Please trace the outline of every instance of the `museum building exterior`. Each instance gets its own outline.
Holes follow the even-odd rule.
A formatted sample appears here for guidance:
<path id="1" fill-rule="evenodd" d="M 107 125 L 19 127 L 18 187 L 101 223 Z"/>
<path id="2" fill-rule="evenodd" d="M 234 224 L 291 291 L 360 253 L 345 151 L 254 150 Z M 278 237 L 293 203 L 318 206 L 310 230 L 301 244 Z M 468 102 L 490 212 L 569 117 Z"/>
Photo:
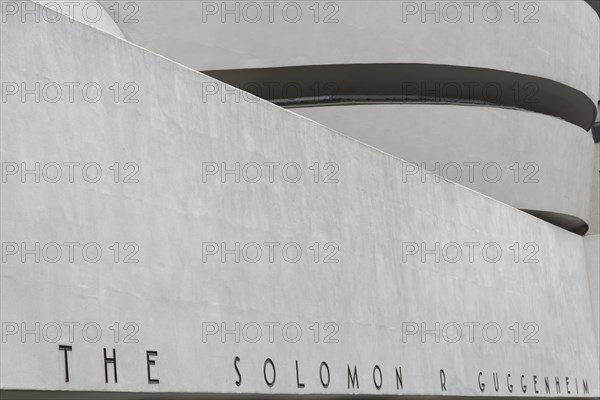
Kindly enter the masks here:
<path id="1" fill-rule="evenodd" d="M 286 397 L 399 396 L 409 398 L 525 398 L 597 398 L 600 394 L 600 116 L 600 1 L 410 1 L 398 0 L 288 1 L 118 0 L 52 1 L 0 0 L 0 157 L 1 167 L 0 394 L 3 399 L 183 399 Z"/>

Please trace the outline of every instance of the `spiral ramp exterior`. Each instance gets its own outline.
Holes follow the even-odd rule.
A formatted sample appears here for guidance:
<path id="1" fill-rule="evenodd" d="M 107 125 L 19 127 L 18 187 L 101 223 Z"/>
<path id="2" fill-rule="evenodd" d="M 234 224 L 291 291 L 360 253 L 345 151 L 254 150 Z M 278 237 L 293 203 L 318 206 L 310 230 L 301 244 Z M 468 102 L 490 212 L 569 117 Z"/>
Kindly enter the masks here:
<path id="1" fill-rule="evenodd" d="M 2 1 L 1 78 L 2 235 L 0 388 L 5 399 L 210 398 L 397 396 L 409 398 L 543 397 L 550 398 L 591 398 L 600 396 L 598 325 L 599 304 L 598 151 L 591 130 L 598 119 L 600 24 L 592 1 L 485 2 L 467 6 L 460 2 L 355 1 L 312 3 L 141 1 L 131 7 L 107 1 L 85 2 L 91 11 L 102 5 L 103 18 L 59 18 L 66 2 Z M 290 326 L 303 335 L 293 341 L 283 329 L 270 341 L 265 327 Z M 275 260 L 236 250 L 235 242 L 245 248 L 274 249 Z M 129 265 L 115 249 L 125 242 L 138 250 Z M 303 256 L 295 258 L 278 250 L 293 243 Z M 23 17 L 22 10 L 35 10 L 42 18 Z M 64 91 L 60 100 L 52 101 L 56 86 Z M 258 326 L 265 336 L 250 338 Z"/>

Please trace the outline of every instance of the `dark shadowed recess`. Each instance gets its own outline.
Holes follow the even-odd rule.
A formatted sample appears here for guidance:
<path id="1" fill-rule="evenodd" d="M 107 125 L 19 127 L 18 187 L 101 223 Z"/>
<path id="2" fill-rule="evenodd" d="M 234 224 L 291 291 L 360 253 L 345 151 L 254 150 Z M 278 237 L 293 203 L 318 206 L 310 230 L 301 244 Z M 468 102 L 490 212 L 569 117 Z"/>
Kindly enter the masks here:
<path id="1" fill-rule="evenodd" d="M 577 217 L 565 214 L 547 211 L 533 210 L 527 210 L 523 209 L 522 211 L 526 212 L 538 218 L 572 232 L 579 235 L 585 235 L 589 228 L 588 224 L 584 221 Z"/>
<path id="2" fill-rule="evenodd" d="M 582 92 L 564 84 L 548 79 L 498 70 L 446 65 L 416 64 L 346 64 L 342 65 L 319 65 L 269 68 L 201 71 L 208 75 L 264 99 L 286 107 L 351 103 L 386 102 L 457 102 L 509 107 L 531 111 L 557 117 L 579 126 L 587 131 L 591 128 L 597 112 L 594 101 Z"/>

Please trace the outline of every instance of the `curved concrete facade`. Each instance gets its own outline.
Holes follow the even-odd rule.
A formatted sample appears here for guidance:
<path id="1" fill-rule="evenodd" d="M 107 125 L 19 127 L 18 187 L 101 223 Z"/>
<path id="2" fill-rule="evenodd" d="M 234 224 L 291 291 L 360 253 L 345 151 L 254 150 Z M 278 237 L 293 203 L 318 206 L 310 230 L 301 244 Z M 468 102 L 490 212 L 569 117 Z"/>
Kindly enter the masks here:
<path id="1" fill-rule="evenodd" d="M 493 107 L 429 104 L 378 104 L 296 108 L 293 111 L 398 157 L 405 159 L 456 182 L 570 230 L 582 234 L 587 231 L 590 215 L 591 171 L 593 166 L 594 146 L 591 135 L 579 127 L 556 118 L 534 113 Z M 422 179 L 434 179 L 425 174 Z"/>
<path id="2" fill-rule="evenodd" d="M 282 5 L 272 9 L 264 9 L 261 3 L 250 2 L 250 8 L 240 2 L 140 1 L 139 23 L 132 24 L 120 23 L 120 28 L 136 43 L 157 52 L 196 70 L 210 71 L 211 76 L 221 70 L 234 70 L 306 66 L 379 64 L 391 65 L 414 64 L 474 68 L 518 74 L 512 83 L 524 90 L 529 77 L 537 77 L 561 84 L 582 93 L 575 105 L 586 114 L 577 124 L 588 130 L 593 121 L 598 97 L 600 60 L 598 44 L 599 30 L 598 16 L 584 0 L 569 1 L 508 2 L 484 2 L 473 8 L 467 7 L 458 2 L 443 1 L 432 3 L 408 1 L 349 1 L 325 3 L 316 10 L 303 1 L 299 7 Z M 459 83 L 485 83 L 467 75 Z M 254 77 L 242 77 L 236 80 L 242 85 L 253 82 Z M 377 77 L 365 73 L 361 82 L 367 82 Z M 293 82 L 302 78 L 291 75 L 287 79 Z M 536 100 L 543 103 L 550 100 L 545 96 Z M 434 81 L 440 75 L 428 77 Z M 235 84 L 236 78 L 226 81 Z"/>
<path id="3" fill-rule="evenodd" d="M 201 96 L 202 87 L 219 82 L 120 39 L 79 23 L 25 23 L 12 19 L 1 26 L 1 82 L 97 82 L 111 86 L 116 81 L 137 83 L 136 102 L 116 101 L 111 94 L 94 101 L 23 101 L 16 95 L 2 103 L 1 148 L 3 165 L 28 166 L 25 183 L 13 168 L 3 170 L 1 231 L 3 244 L 42 242 L 94 243 L 107 251 L 102 258 L 52 261 L 46 252 L 38 263 L 29 249 L 23 257 L 4 250 L 0 273 L 2 322 L 31 331 L 23 336 L 14 331 L 0 342 L 0 393 L 3 399 L 162 398 L 363 398 L 374 397 L 440 398 L 598 397 L 600 388 L 594 330 L 583 238 L 452 182 L 424 181 L 409 172 L 409 163 L 262 100 L 236 102 Z M 227 241 L 273 242 L 309 245 L 314 242 L 338 244 L 337 262 L 326 263 L 312 257 L 264 259 L 256 263 L 213 254 L 205 260 L 204 244 Z M 206 174 L 205 164 L 236 163 L 297 162 L 305 178 L 292 182 L 290 178 L 250 182 Z M 474 243 L 499 245 L 505 256 L 477 252 L 474 259 L 449 260 L 404 253 L 405 244 Z M 305 335 L 252 341 L 247 334 L 203 337 L 206 322 L 231 330 L 235 324 L 263 323 L 297 323 Z M 30 167 L 35 163 L 95 162 L 107 173 L 92 183 L 78 168 L 73 180 L 44 172 L 37 182 Z M 72 341 L 66 329 L 58 340 L 52 328 L 34 337 L 35 324 L 96 323 L 105 335 L 82 336 L 79 327 Z M 435 334 L 435 325 L 474 323 L 493 326 L 485 336 L 479 328 L 474 338 Z M 137 263 L 121 263 L 108 248 L 116 242 L 138 244 Z M 316 340 L 310 327 L 330 321 L 339 328 L 334 341 Z M 134 181 L 124 182 L 113 174 L 115 162 L 139 165 Z M 135 342 L 113 334 L 116 323 L 136 322 Z M 320 174 L 315 181 L 313 163 L 338 165 L 334 181 Z M 404 337 L 406 322 L 434 333 Z M 514 243 L 538 249 L 513 257 Z M 523 330 L 524 323 L 539 328 L 531 342 L 531 330 Z M 64 53 L 49 51 L 52 45 L 71 50 Z M 519 338 L 512 335 L 516 322 Z M 67 360 L 72 373 L 66 378 Z"/>
<path id="4" fill-rule="evenodd" d="M 423 102 L 460 102 L 464 104 L 497 106 L 516 108 L 558 117 L 588 130 L 596 110 L 594 105 L 585 94 L 561 83 L 529 75 L 516 74 L 498 70 L 456 66 L 423 64 L 339 64 L 329 65 L 208 71 L 208 75 L 284 107 L 304 105 L 324 105 L 340 103 Z"/>
<path id="5" fill-rule="evenodd" d="M 391 14 L 399 6 L 434 2 L 293 2 L 299 7 L 319 6 L 321 21 L 337 9 L 339 23 L 311 30 L 314 22 L 210 25 L 194 12 L 208 5 L 214 18 L 223 2 L 103 2 L 104 8 L 133 6 L 119 27 L 135 44 L 87 24 L 58 19 L 52 22 L 5 14 L 5 3 L 43 10 L 39 3 L 0 1 L 1 162 L 0 219 L 1 253 L 0 276 L 0 397 L 4 400 L 98 400 L 183 399 L 206 400 L 453 399 L 596 398 L 600 397 L 598 236 L 580 236 L 588 211 L 591 143 L 586 128 L 593 87 L 598 88 L 598 22 L 586 2 L 518 2 L 520 20 L 538 17 L 538 23 L 515 24 L 513 14 L 496 23 L 416 23 Z M 381 93 L 395 72 L 409 70 L 433 80 L 471 85 L 473 79 L 522 82 L 536 78 L 543 106 L 531 105 L 532 112 L 491 106 L 477 98 L 460 106 L 422 91 L 398 99 L 395 93 Z M 232 74 L 232 79 L 259 72 L 263 85 L 275 73 L 310 86 L 311 74 L 324 71 L 351 91 L 316 101 L 316 108 L 287 110 L 237 89 L 155 52 L 218 67 L 211 74 Z M 476 186 L 487 195 L 415 168 L 416 157 L 440 164 L 438 172 L 452 179 L 459 167 L 462 183 Z M 435 99 L 436 104 L 381 104 L 387 101 Z M 354 105 L 323 107 L 327 101 L 341 101 L 346 94 Z M 282 102 L 303 104 L 306 95 L 281 97 Z M 562 229 L 541 219 L 563 220 Z M 360 68 L 369 73 L 351 85 Z M 324 120 L 327 127 L 297 113 Z M 57 87 L 64 90 L 59 98 L 50 96 Z M 348 135 L 375 142 L 376 148 Z M 248 26 L 261 34 L 250 39 Z M 140 47 L 145 36 L 152 51 Z M 364 94 L 370 105 L 356 104 Z"/>
<path id="6" fill-rule="evenodd" d="M 586 0 L 586 1 L 596 12 L 600 17 L 600 0 Z"/>
<path id="7" fill-rule="evenodd" d="M 592 302 L 592 308 L 594 315 L 598 353 L 598 357 L 600 358 L 600 235 L 598 234 L 584 236 L 584 244 L 586 259 L 586 263 L 590 287 L 590 291 Z"/>
<path id="8" fill-rule="evenodd" d="M 45 9 L 54 11 L 63 15 L 71 19 L 82 23 L 111 34 L 120 38 L 124 38 L 124 36 L 114 19 L 119 20 L 119 15 L 109 8 L 112 6 L 114 10 L 115 1 L 105 9 L 98 1 L 94 0 L 68 1 L 70 0 L 31 0 L 45 7 Z"/>
<path id="9" fill-rule="evenodd" d="M 600 143 L 596 143 L 594 146 L 594 166 L 592 170 L 592 181 L 590 202 L 591 206 L 590 226 L 589 234 L 600 234 Z"/>

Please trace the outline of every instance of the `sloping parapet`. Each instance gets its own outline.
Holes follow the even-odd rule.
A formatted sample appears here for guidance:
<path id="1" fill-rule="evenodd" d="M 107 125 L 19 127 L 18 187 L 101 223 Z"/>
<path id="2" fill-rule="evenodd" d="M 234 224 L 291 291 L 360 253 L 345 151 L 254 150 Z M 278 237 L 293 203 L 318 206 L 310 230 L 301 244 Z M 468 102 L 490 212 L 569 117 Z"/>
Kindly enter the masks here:
<path id="1" fill-rule="evenodd" d="M 402 96 L 411 95 L 490 102 L 499 105 L 516 107 L 559 117 L 588 130 L 594 120 L 598 95 L 600 62 L 598 40 L 599 31 L 598 16 L 584 0 L 497 2 L 459 2 L 447 0 L 429 2 L 406 0 L 366 0 L 310 2 L 177 1 L 146 0 L 138 3 L 136 24 L 120 19 L 118 25 L 135 43 L 216 78 L 265 98 L 293 100 L 291 95 L 307 98 L 331 94 L 332 83 L 338 96 Z M 100 0 L 107 7 L 113 6 L 114 0 Z"/>
<path id="2" fill-rule="evenodd" d="M 110 397 L 131 399 L 163 394 L 202 397 L 285 395 L 343 396 L 348 395 L 594 397 L 600 392 L 590 296 L 582 238 L 463 187 L 443 180 L 423 182 L 409 172 L 411 165 L 266 102 L 243 95 L 222 103 L 220 95 L 206 96 L 202 89 L 215 80 L 97 30 L 66 21 L 50 24 L 8 19 L 0 31 L 3 93 L 1 106 L 2 216 L 1 318 L 3 331 L 0 384 L 5 398 L 45 398 L 52 391 L 69 391 L 74 396 L 120 392 Z"/>
<path id="3" fill-rule="evenodd" d="M 535 113 L 493 107 L 438 104 L 371 104 L 297 108 L 293 111 L 394 155 L 413 162 L 427 170 L 508 204 L 575 233 L 582 234 L 587 231 L 590 212 L 590 193 L 592 186 L 591 175 L 594 146 L 592 137 L 579 127 L 556 118 Z M 421 179 L 434 179 L 431 174 L 422 172 Z M 409 123 L 409 130 L 403 122 Z"/>

